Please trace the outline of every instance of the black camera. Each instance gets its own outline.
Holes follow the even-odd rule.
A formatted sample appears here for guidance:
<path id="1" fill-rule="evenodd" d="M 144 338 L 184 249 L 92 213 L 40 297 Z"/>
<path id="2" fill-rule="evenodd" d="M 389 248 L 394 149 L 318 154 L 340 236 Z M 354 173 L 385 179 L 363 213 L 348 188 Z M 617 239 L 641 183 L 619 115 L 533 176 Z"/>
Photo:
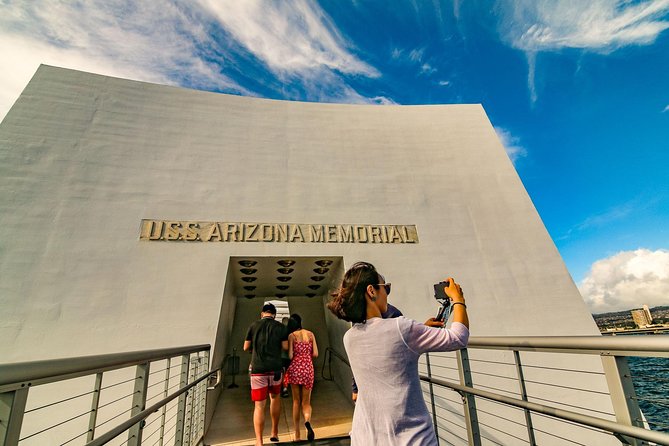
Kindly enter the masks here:
<path id="1" fill-rule="evenodd" d="M 435 318 L 436 321 L 443 322 L 447 318 L 450 305 L 450 301 L 449 297 L 445 294 L 445 288 L 449 286 L 449 281 L 442 281 L 434 285 L 434 298 L 442 304 Z"/>

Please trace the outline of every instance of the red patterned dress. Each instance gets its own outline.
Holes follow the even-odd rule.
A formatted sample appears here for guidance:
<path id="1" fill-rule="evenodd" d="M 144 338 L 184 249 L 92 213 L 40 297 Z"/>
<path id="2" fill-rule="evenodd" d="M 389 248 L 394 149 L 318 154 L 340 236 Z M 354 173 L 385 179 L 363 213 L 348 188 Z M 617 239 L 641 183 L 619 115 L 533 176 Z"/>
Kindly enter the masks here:
<path id="1" fill-rule="evenodd" d="M 311 340 L 307 341 L 294 341 L 293 346 L 293 358 L 287 371 L 288 377 L 288 382 L 291 384 L 303 385 L 308 389 L 312 389 L 314 381 L 314 371 L 312 358 L 313 350 L 313 346 Z"/>

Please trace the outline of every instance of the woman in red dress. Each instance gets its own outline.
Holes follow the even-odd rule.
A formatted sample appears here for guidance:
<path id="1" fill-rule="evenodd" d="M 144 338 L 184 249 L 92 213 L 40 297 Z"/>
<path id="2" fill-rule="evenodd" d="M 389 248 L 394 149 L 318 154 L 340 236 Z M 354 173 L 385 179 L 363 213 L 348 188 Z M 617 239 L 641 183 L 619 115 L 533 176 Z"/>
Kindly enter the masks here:
<path id="1" fill-rule="evenodd" d="M 288 336 L 289 346 L 289 355 L 291 362 L 287 372 L 288 380 L 291 385 L 293 400 L 293 420 L 295 428 L 295 441 L 300 440 L 301 433 L 299 425 L 301 412 L 304 417 L 308 441 L 315 439 L 313 430 L 310 423 L 312 410 L 310 401 L 314 380 L 313 358 L 318 357 L 318 349 L 314 335 L 311 331 L 301 328 L 301 317 L 297 314 L 293 314 L 288 322 L 288 326 L 294 325 L 297 329 Z"/>

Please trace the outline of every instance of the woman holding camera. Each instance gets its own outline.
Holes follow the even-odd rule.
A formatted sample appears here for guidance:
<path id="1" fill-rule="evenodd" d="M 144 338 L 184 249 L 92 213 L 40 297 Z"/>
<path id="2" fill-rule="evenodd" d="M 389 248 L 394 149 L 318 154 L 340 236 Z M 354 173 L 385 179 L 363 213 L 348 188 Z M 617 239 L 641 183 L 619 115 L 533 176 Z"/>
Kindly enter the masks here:
<path id="1" fill-rule="evenodd" d="M 451 351 L 466 347 L 469 335 L 466 307 L 461 288 L 452 278 L 447 279 L 449 285 L 444 289 L 453 306 L 453 321 L 451 329 L 440 329 L 444 324 L 431 318 L 424 324 L 402 317 L 387 320 L 380 317 L 387 310 L 387 298 L 392 288 L 370 263 L 358 262 L 346 272 L 340 288 L 334 294 L 328 308 L 339 318 L 353 323 L 352 327 L 344 336 L 344 344 L 359 391 L 351 431 L 351 445 L 381 444 L 386 445 L 438 445 L 432 422 L 423 398 L 418 371 L 418 359 L 422 353 L 436 351 Z"/>

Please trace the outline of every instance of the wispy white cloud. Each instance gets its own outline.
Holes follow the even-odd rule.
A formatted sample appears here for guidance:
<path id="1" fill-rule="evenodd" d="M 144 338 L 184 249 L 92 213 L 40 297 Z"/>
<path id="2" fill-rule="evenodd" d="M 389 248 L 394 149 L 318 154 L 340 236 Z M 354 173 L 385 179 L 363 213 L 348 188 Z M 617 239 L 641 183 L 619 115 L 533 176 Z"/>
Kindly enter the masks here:
<path id="1" fill-rule="evenodd" d="M 377 96 L 373 98 L 372 98 L 366 101 L 369 103 L 380 105 L 399 105 L 391 98 L 390 98 L 382 96 Z"/>
<path id="2" fill-rule="evenodd" d="M 565 234 L 556 239 L 560 241 L 570 239 L 573 235 L 589 230 L 594 230 L 603 228 L 612 224 L 618 222 L 639 211 L 639 204 L 637 200 L 634 200 L 629 202 L 620 204 L 599 214 L 592 215 L 569 229 Z"/>
<path id="3" fill-rule="evenodd" d="M 669 105 L 667 105 L 662 111 L 663 113 L 669 111 Z"/>
<path id="4" fill-rule="evenodd" d="M 359 59 L 350 50 L 351 45 L 340 34 L 332 21 L 316 3 L 303 0 L 286 2 L 236 1 L 221 2 L 216 0 L 200 0 L 201 4 L 207 8 L 234 37 L 238 41 L 276 73 L 317 77 L 323 69 L 332 70 L 342 73 L 376 77 L 381 75 L 375 68 Z"/>
<path id="5" fill-rule="evenodd" d="M 514 164 L 521 158 L 527 156 L 527 150 L 519 144 L 520 140 L 518 137 L 514 136 L 507 130 L 503 128 L 499 127 L 494 127 L 497 134 L 509 157 Z"/>
<path id="6" fill-rule="evenodd" d="M 414 48 L 409 51 L 398 48 L 394 48 L 391 53 L 391 58 L 396 61 L 400 62 L 412 67 L 417 67 L 417 75 L 427 76 L 431 76 L 439 70 L 426 61 L 424 61 L 426 48 Z"/>
<path id="7" fill-rule="evenodd" d="M 665 20 L 669 9 L 669 0 L 649 0 L 637 2 L 604 0 L 590 0 L 586 2 L 576 2 L 569 0 L 521 0 L 512 2 L 501 2 L 508 7 L 503 25 L 504 36 L 514 47 L 527 51 L 541 51 L 558 50 L 564 48 L 578 48 L 606 52 L 628 45 L 639 45 L 653 43 L 658 35 L 669 27 L 669 21 Z"/>
<path id="8" fill-rule="evenodd" d="M 588 217 L 586 220 L 577 225 L 575 229 L 580 231 L 583 230 L 602 227 L 623 219 L 634 213 L 635 206 L 631 203 L 625 203 L 611 209 L 604 213 Z"/>
<path id="9" fill-rule="evenodd" d="M 40 63 L 53 65 L 144 81 L 178 85 L 185 79 L 190 87 L 253 94 L 222 73 L 217 64 L 204 60 L 198 53 L 196 46 L 209 38 L 196 11 L 186 11 L 170 2 L 132 2 L 125 0 L 113 0 L 70 3 L 45 0 L 36 0 L 29 2 L 12 2 L 4 6 L 0 18 L 0 84 L 0 117 L 5 114 Z"/>
<path id="10" fill-rule="evenodd" d="M 590 0 L 581 2 L 569 0 L 517 0 L 512 2 L 498 1 L 501 12 L 499 29 L 503 40 L 508 44 L 527 53 L 529 67 L 528 82 L 532 102 L 536 101 L 535 73 L 537 53 L 545 51 L 557 51 L 567 48 L 572 48 L 603 53 L 608 53 L 629 45 L 645 45 L 653 43 L 660 33 L 669 28 L 669 0 L 644 0 L 637 2 L 622 0 Z"/>
<path id="11" fill-rule="evenodd" d="M 447 86 L 451 85 L 451 82 L 447 80 L 440 80 L 438 83 L 439 86 Z"/>
<path id="12" fill-rule="evenodd" d="M 607 258 L 596 261 L 592 266 L 588 274 L 579 285 L 579 289 L 585 302 L 593 313 L 597 313 L 626 310 L 641 307 L 644 303 L 650 307 L 669 304 L 669 251 L 662 249 L 654 251 L 646 249 L 639 249 L 632 251 L 624 251 Z"/>
<path id="13" fill-rule="evenodd" d="M 429 64 L 427 63 L 425 63 L 421 65 L 421 74 L 428 75 L 430 75 L 438 71 L 437 70 L 437 69 L 433 67 Z"/>
<path id="14" fill-rule="evenodd" d="M 626 202 L 620 203 L 615 206 L 604 211 L 587 217 L 582 221 L 572 227 L 563 235 L 557 238 L 557 240 L 565 240 L 570 238 L 574 235 L 587 231 L 600 230 L 614 225 L 628 218 L 648 212 L 655 212 L 653 209 L 659 204 L 666 200 L 665 193 L 654 191 L 652 196 L 640 195 Z"/>
<path id="15" fill-rule="evenodd" d="M 420 62 L 422 61 L 425 50 L 424 48 L 418 48 L 420 49 L 415 49 L 411 50 L 407 58 L 413 62 Z"/>
<path id="16" fill-rule="evenodd" d="M 202 0 L 190 3 L 167 0 L 136 2 L 129 0 L 93 0 L 86 2 L 62 2 L 54 0 L 13 1 L 3 2 L 0 17 L 0 103 L 0 119 L 6 113 L 40 63 L 48 64 L 137 80 L 255 96 L 257 92 L 250 90 L 239 83 L 246 69 L 242 64 L 256 64 L 251 68 L 267 78 L 251 80 L 269 89 L 282 89 L 284 85 L 296 85 L 297 99 L 378 103 L 378 99 L 361 96 L 348 84 L 346 76 L 378 77 L 380 72 L 354 55 L 349 44 L 317 4 L 301 0 L 290 2 L 233 1 L 225 2 Z"/>
<path id="17" fill-rule="evenodd" d="M 301 84 L 309 93 L 309 99 L 320 102 L 334 102 L 356 104 L 391 105 L 396 103 L 390 98 L 381 96 L 369 97 L 362 95 L 351 87 L 333 72 L 326 70 L 317 78 L 306 78 L 301 80 Z"/>

